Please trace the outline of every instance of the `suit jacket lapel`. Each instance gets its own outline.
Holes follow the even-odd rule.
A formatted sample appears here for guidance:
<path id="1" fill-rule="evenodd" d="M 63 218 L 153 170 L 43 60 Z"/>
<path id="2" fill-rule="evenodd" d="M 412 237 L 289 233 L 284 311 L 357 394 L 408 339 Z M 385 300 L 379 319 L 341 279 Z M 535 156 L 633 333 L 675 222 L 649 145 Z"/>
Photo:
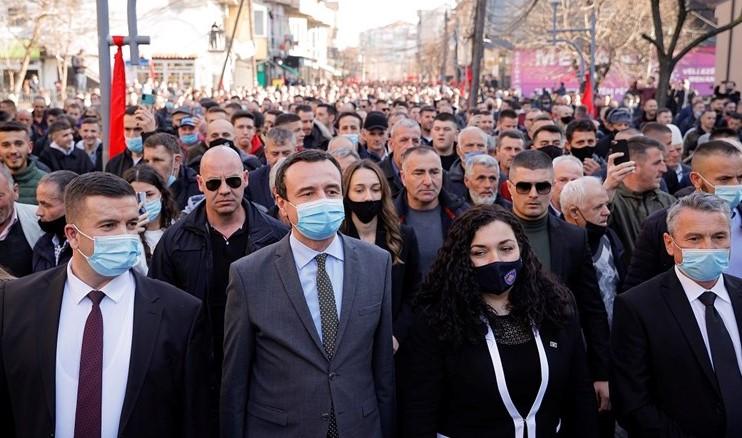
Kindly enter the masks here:
<path id="1" fill-rule="evenodd" d="M 303 291 L 296 267 L 296 265 L 289 242 L 290 232 L 281 241 L 276 244 L 276 248 L 274 264 L 285 291 L 305 328 L 310 336 L 314 341 L 317 347 L 325 357 L 327 357 L 312 319 Z"/>
<path id="2" fill-rule="evenodd" d="M 343 286 L 342 295 L 342 303 L 339 318 L 339 323 L 338 334 L 336 344 L 336 352 L 341 343 L 343 335 L 352 317 L 352 311 L 357 289 L 357 281 L 358 273 L 361 272 L 361 266 L 356 253 L 356 247 L 350 240 L 342 237 L 344 249 Z"/>
<path id="3" fill-rule="evenodd" d="M 58 331 L 62 299 L 64 292 L 67 271 L 66 271 L 67 264 L 59 267 L 47 277 L 49 279 L 47 291 L 38 302 L 37 312 L 38 334 L 38 342 L 37 346 L 41 373 L 41 377 L 50 417 L 54 423 L 56 409 L 55 405 L 56 381 L 56 355 Z"/>
<path id="4" fill-rule="evenodd" d="M 141 276 L 132 270 L 136 284 L 134 300 L 133 326 L 131 352 L 128 377 L 121 417 L 119 428 L 119 434 L 123 431 L 136 403 L 139 393 L 144 382 L 151 359 L 152 354 L 158 335 L 159 326 L 161 321 L 162 308 L 159 302 L 159 297 L 147 289 Z"/>
<path id="5" fill-rule="evenodd" d="M 560 226 L 559 219 L 549 214 L 548 221 L 548 228 L 550 252 L 551 264 L 550 268 L 552 273 L 559 278 L 566 278 L 562 273 L 564 266 L 564 260 L 567 260 L 568 256 L 566 252 L 567 248 L 566 243 L 562 241 L 560 233 Z"/>
<path id="6" fill-rule="evenodd" d="M 714 388 L 718 391 L 717 379 L 713 370 L 711 364 L 698 324 L 683 288 L 676 276 L 674 269 L 665 272 L 662 284 L 662 294 L 670 310 L 676 319 L 681 330 L 698 362 L 704 373 Z"/>

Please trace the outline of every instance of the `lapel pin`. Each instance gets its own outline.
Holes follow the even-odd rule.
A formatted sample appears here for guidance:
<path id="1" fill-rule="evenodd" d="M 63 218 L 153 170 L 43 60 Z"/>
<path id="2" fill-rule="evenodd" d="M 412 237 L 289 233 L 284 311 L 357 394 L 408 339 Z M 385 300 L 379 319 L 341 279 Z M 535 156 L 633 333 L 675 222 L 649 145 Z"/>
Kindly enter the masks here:
<path id="1" fill-rule="evenodd" d="M 550 340 L 549 345 L 552 348 L 557 348 L 558 346 L 557 342 L 551 341 Z"/>

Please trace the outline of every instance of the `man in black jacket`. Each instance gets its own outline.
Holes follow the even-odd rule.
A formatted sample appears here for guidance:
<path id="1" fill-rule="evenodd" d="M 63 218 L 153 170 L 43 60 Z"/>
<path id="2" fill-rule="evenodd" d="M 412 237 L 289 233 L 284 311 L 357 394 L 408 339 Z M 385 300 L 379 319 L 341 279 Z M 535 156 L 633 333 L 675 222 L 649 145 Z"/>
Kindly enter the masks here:
<path id="1" fill-rule="evenodd" d="M 39 219 L 39 226 L 45 234 L 40 237 L 33 249 L 33 257 L 32 262 L 33 272 L 38 272 L 67 263 L 72 256 L 72 250 L 67 241 L 64 230 L 66 223 L 64 196 L 65 189 L 78 175 L 72 171 L 61 170 L 44 175 L 41 179 L 37 188 L 38 208 L 36 214 Z"/>
<path id="2" fill-rule="evenodd" d="M 696 190 L 708 193 L 715 193 L 715 186 L 726 186 L 742 184 L 742 153 L 733 144 L 718 140 L 705 143 L 698 147 L 692 158 L 690 180 Z M 638 237 L 636 246 L 629 265 L 627 275 L 623 285 L 623 290 L 627 290 L 638 285 L 667 270 L 673 266 L 673 258 L 666 253 L 662 235 L 667 232 L 666 217 L 668 209 L 662 209 L 649 216 L 645 221 Z M 730 266 L 730 268 L 742 270 L 741 267 Z M 738 206 L 731 206 L 733 210 Z"/>
<path id="3" fill-rule="evenodd" d="M 285 226 L 257 210 L 253 205 L 243 199 L 247 176 L 237 151 L 225 146 L 216 146 L 206 151 L 201 162 L 201 172 L 198 176 L 199 189 L 205 194 L 205 200 L 183 219 L 167 229 L 154 252 L 149 269 L 149 276 L 170 283 L 203 300 L 209 324 L 212 352 L 208 375 L 212 400 L 212 427 L 217 428 L 218 393 L 221 374 L 224 317 L 229 268 L 232 262 L 263 247 L 279 241 L 288 231 Z"/>
<path id="4" fill-rule="evenodd" d="M 159 173 L 166 185 L 172 193 L 179 209 L 182 210 L 186 208 L 189 199 L 200 194 L 196 178 L 196 172 L 183 164 L 183 152 L 176 137 L 166 133 L 158 133 L 148 137 L 144 144 L 143 162 L 151 166 Z"/>
<path id="5" fill-rule="evenodd" d="M 49 128 L 49 136 L 52 141 L 49 146 L 42 151 L 39 157 L 41 162 L 48 166 L 51 171 L 64 170 L 68 170 L 80 174 L 90 172 L 94 170 L 94 165 L 84 151 L 75 147 L 73 139 L 73 130 L 71 125 L 64 119 L 54 122 Z"/>

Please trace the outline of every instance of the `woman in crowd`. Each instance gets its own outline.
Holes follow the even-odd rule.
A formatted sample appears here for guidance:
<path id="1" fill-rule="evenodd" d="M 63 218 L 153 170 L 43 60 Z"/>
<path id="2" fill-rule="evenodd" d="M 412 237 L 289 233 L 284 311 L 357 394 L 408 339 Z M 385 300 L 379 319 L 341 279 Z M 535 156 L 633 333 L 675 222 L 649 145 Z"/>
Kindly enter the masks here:
<path id="1" fill-rule="evenodd" d="M 401 224 L 395 210 L 389 185 L 381 169 L 368 159 L 354 162 L 344 171 L 343 188 L 346 218 L 340 230 L 345 234 L 378 246 L 388 251 L 392 258 L 392 304 L 393 330 L 395 338 L 395 349 L 403 340 L 411 322 L 411 301 L 420 280 L 417 239 L 411 227 Z"/>
<path id="2" fill-rule="evenodd" d="M 517 219 L 499 206 L 479 206 L 462 215 L 453 225 L 416 300 L 417 315 L 405 342 L 399 349 L 398 386 L 402 435 L 407 438 L 444 436 L 453 438 L 468 437 L 523 438 L 564 437 L 577 438 L 597 436 L 597 407 L 588 372 L 573 296 L 545 272 L 535 256 Z"/>
<path id="3" fill-rule="evenodd" d="M 140 234 L 143 247 L 143 258 L 137 266 L 145 274 L 153 252 L 164 232 L 177 218 L 178 212 L 172 193 L 168 190 L 159 174 L 152 167 L 142 164 L 126 171 L 123 178 L 132 186 L 137 193 L 146 193 L 146 199 L 143 205 L 146 217 L 140 224 Z"/>

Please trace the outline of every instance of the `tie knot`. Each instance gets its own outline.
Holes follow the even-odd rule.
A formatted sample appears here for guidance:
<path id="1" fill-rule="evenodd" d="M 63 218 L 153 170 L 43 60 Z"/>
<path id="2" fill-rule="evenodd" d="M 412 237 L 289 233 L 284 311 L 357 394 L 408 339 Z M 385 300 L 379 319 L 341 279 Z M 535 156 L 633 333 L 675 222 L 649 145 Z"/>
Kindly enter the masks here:
<path id="1" fill-rule="evenodd" d="M 700 295 L 699 300 L 706 306 L 713 306 L 717 296 L 714 292 L 707 291 Z"/>
<path id="2" fill-rule="evenodd" d="M 96 290 L 92 290 L 94 291 L 89 292 L 88 297 L 93 303 L 97 307 L 105 296 L 105 293 L 101 291 Z"/>
<path id="3" fill-rule="evenodd" d="M 319 269 L 325 270 L 327 255 L 326 253 L 320 253 L 322 254 L 318 254 L 315 258 L 317 262 Z"/>

